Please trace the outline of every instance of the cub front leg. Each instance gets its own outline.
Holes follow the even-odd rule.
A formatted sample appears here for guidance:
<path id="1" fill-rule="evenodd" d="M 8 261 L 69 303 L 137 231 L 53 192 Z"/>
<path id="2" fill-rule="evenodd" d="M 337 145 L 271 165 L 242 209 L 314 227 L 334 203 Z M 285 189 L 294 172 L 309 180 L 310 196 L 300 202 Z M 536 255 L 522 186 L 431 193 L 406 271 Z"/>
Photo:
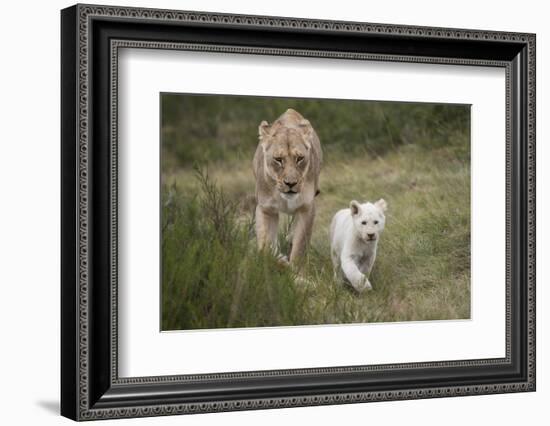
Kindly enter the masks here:
<path id="1" fill-rule="evenodd" d="M 372 287 L 366 275 L 363 274 L 359 269 L 353 258 L 349 256 L 342 256 L 341 261 L 341 267 L 344 275 L 356 291 L 361 292 L 365 290 L 369 290 L 373 288 Z"/>
<path id="2" fill-rule="evenodd" d="M 257 242 L 259 251 L 266 248 L 271 249 L 274 254 L 278 253 L 277 234 L 279 217 L 278 213 L 267 210 L 258 205 L 256 208 L 255 221 Z"/>
<path id="3" fill-rule="evenodd" d="M 290 263 L 294 264 L 304 256 L 306 249 L 310 242 L 315 214 L 315 209 L 314 204 L 310 206 L 306 206 L 295 212 L 293 228 L 292 246 L 290 256 Z"/>
<path id="4" fill-rule="evenodd" d="M 376 255 L 376 253 L 374 253 L 370 255 L 359 265 L 359 270 L 368 277 L 370 277 L 370 274 L 372 270 L 375 261 Z"/>

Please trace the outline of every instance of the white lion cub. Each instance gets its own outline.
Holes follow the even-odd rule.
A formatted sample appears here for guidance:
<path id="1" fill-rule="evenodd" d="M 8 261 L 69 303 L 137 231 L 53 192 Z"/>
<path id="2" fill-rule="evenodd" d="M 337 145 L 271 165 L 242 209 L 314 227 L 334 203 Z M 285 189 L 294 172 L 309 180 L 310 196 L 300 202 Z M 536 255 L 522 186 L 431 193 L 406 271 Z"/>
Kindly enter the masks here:
<path id="1" fill-rule="evenodd" d="M 385 212 L 387 208 L 387 203 L 383 198 L 373 204 L 369 202 L 361 204 L 354 200 L 350 204 L 350 208 L 339 210 L 332 219 L 330 230 L 331 254 L 334 267 L 335 276 L 338 277 L 343 274 L 344 279 L 350 283 L 357 292 L 373 289 L 368 277 L 373 267 L 376 256 L 378 240 L 384 228 L 385 222 Z"/>

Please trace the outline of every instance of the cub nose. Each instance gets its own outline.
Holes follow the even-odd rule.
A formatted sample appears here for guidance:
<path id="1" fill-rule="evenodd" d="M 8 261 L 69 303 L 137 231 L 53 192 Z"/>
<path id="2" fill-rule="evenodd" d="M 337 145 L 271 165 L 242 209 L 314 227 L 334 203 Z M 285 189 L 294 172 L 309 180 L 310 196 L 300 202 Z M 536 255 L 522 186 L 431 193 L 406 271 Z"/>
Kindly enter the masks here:
<path id="1" fill-rule="evenodd" d="M 296 185 L 298 183 L 295 181 L 291 182 L 287 181 L 284 181 L 284 182 L 290 189 Z"/>
<path id="2" fill-rule="evenodd" d="M 370 240 L 374 239 L 375 235 L 374 233 L 368 233 L 367 235 L 369 239 L 372 239 Z"/>

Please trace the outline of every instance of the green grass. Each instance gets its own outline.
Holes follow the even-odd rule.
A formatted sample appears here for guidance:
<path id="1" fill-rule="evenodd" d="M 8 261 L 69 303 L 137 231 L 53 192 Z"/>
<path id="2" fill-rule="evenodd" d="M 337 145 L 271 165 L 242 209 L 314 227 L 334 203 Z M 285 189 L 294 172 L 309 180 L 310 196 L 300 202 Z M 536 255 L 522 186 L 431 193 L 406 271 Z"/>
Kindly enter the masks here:
<path id="1" fill-rule="evenodd" d="M 368 101 L 245 96 L 195 95 L 162 94 L 161 99 L 163 171 L 173 172 L 182 167 L 189 167 L 198 162 L 213 161 L 232 162 L 249 161 L 257 145 L 258 125 L 263 119 L 271 123 L 288 108 L 294 108 L 310 121 L 318 134 L 326 155 L 361 155 L 367 152 L 372 155 L 383 155 L 403 145 L 414 143 L 420 147 L 436 149 L 452 145 L 459 150 L 468 146 L 455 143 L 455 139 L 463 137 L 470 125 L 470 107 L 465 105 Z"/>
<path id="2" fill-rule="evenodd" d="M 272 257 L 256 252 L 253 222 L 254 184 L 250 158 L 208 165 L 208 176 L 189 167 L 181 167 L 163 174 L 162 308 L 162 330 L 232 327 L 240 327 L 459 319 L 470 318 L 470 168 L 467 136 L 454 135 L 457 140 L 444 147 L 429 149 L 413 144 L 402 145 L 381 156 L 374 156 L 366 152 L 349 156 L 327 152 L 321 176 L 321 194 L 317 199 L 317 213 L 311 245 L 304 268 L 298 277 L 290 268 L 280 267 Z M 386 227 L 379 243 L 378 256 L 370 279 L 374 290 L 358 295 L 334 280 L 329 253 L 328 228 L 334 212 L 349 205 L 350 200 L 373 201 L 383 197 L 388 203 Z"/>

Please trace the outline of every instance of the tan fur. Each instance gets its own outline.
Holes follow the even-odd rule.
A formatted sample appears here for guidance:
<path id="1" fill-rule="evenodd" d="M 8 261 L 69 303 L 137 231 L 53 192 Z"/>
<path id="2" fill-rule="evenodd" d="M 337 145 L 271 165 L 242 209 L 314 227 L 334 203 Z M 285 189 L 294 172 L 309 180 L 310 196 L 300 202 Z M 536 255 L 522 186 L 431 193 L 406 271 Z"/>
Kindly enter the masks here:
<path id="1" fill-rule="evenodd" d="M 294 263 L 302 257 L 310 240 L 315 214 L 315 197 L 319 190 L 318 185 L 322 159 L 322 152 L 319 138 L 310 123 L 295 110 L 289 109 L 270 125 L 264 120 L 259 127 L 259 142 L 253 161 L 253 168 L 256 181 L 256 232 L 259 249 L 270 248 L 278 255 L 277 232 L 280 212 L 293 215 L 292 246 L 290 256 L 290 263 Z M 280 256 L 286 262 L 286 256 Z"/>

